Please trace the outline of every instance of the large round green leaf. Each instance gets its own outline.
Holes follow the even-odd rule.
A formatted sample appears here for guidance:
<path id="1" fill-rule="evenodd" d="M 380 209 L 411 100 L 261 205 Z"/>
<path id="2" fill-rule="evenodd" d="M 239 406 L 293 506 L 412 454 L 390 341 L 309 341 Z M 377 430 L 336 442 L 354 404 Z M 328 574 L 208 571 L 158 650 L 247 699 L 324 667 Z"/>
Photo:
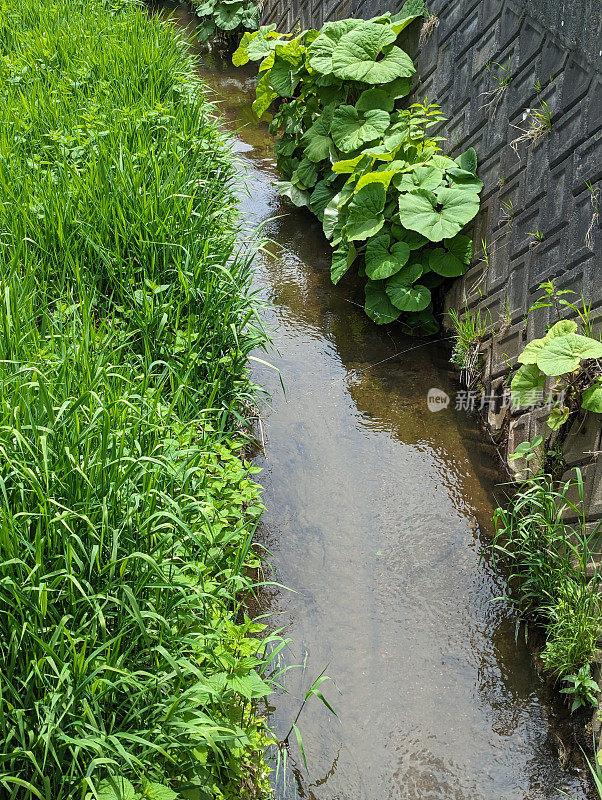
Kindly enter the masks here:
<path id="1" fill-rule="evenodd" d="M 477 156 L 474 148 L 470 147 L 463 153 L 454 160 L 461 169 L 476 174 L 477 166 Z"/>
<path id="2" fill-rule="evenodd" d="M 384 138 L 384 147 L 390 151 L 394 151 L 407 140 L 410 130 L 408 120 L 402 119 L 392 125 L 387 132 Z"/>
<path id="3" fill-rule="evenodd" d="M 584 391 L 582 395 L 582 406 L 584 409 L 595 413 L 602 414 L 602 382 L 600 378 L 596 383 Z"/>
<path id="4" fill-rule="evenodd" d="M 198 17 L 203 17 L 212 14 L 216 4 L 218 0 L 206 0 L 196 6 L 195 11 Z"/>
<path id="5" fill-rule="evenodd" d="M 209 40 L 215 33 L 216 27 L 215 23 L 211 17 L 208 17 L 203 20 L 196 30 L 196 36 L 199 42 L 205 42 Z"/>
<path id="6" fill-rule="evenodd" d="M 402 311 L 409 312 L 417 312 L 425 309 L 431 304 L 431 294 L 428 288 L 419 284 L 408 284 L 402 271 L 387 281 L 386 293 L 394 306 Z"/>
<path id="7" fill-rule="evenodd" d="M 457 165 L 454 160 L 440 154 L 435 154 L 430 158 L 430 163 L 443 171 L 445 171 L 450 168 L 455 168 Z"/>
<path id="8" fill-rule="evenodd" d="M 318 218 L 321 222 L 323 220 L 324 210 L 333 198 L 335 193 L 330 186 L 325 180 L 321 180 L 316 185 L 310 197 L 310 209 Z"/>
<path id="9" fill-rule="evenodd" d="M 391 180 L 396 174 L 394 171 L 378 170 L 374 172 L 368 172 L 362 175 L 358 180 L 355 188 L 357 192 L 366 184 L 376 182 L 381 183 L 387 190 L 391 181 Z"/>
<path id="10" fill-rule="evenodd" d="M 362 23 L 354 19 L 348 19 L 333 22 L 327 22 L 322 28 L 320 33 L 308 48 L 309 62 L 310 67 L 319 73 L 326 75 L 332 74 L 332 57 L 334 49 L 341 37 Z"/>
<path id="11" fill-rule="evenodd" d="M 574 370 L 578 368 L 582 359 L 597 358 L 602 358 L 602 342 L 574 333 L 561 336 L 556 336 L 545 342 L 544 346 L 537 355 L 537 365 L 546 375 L 557 376 Z"/>
<path id="12" fill-rule="evenodd" d="M 533 340 L 527 344 L 525 348 L 518 357 L 518 362 L 522 364 L 536 364 L 538 355 L 545 343 L 544 337 Z"/>
<path id="13" fill-rule="evenodd" d="M 248 43 L 246 46 L 246 55 L 250 61 L 259 61 L 270 55 L 277 45 L 277 35 L 272 30 L 274 26 L 263 26 L 256 32 L 252 32 L 249 37 Z M 236 63 L 233 56 L 233 65 L 238 66 L 238 62 L 245 63 L 242 53 Z"/>
<path id="14" fill-rule="evenodd" d="M 458 234 L 451 239 L 446 239 L 444 242 L 445 247 L 458 259 L 468 266 L 472 258 L 473 250 L 473 243 L 470 238 L 462 234 Z"/>
<path id="15" fill-rule="evenodd" d="M 346 223 L 346 235 L 349 240 L 364 240 L 376 234 L 384 224 L 384 217 L 383 213 L 387 191 L 381 183 L 369 183 L 354 195 L 348 207 L 348 215 Z"/>
<path id="16" fill-rule="evenodd" d="M 243 9 L 242 25 L 249 30 L 255 31 L 258 28 L 261 16 L 261 12 L 258 6 L 248 6 Z"/>
<path id="17" fill-rule="evenodd" d="M 408 260 L 410 255 L 410 247 L 404 242 L 395 242 L 391 248 L 391 238 L 385 234 L 371 238 L 368 242 L 365 255 L 366 273 L 370 279 L 376 280 L 388 278 L 401 270 Z"/>
<path id="18" fill-rule="evenodd" d="M 514 376 L 511 382 L 511 397 L 512 403 L 515 408 L 522 408 L 536 405 L 541 398 L 541 394 L 545 384 L 546 376 L 533 364 L 521 366 Z"/>
<path id="19" fill-rule="evenodd" d="M 544 337 L 544 341 L 548 341 L 555 337 L 562 336 L 572 333 L 576 333 L 578 327 L 576 322 L 572 320 L 568 320 L 564 319 L 552 325 Z"/>
<path id="20" fill-rule="evenodd" d="M 224 30 L 233 30 L 241 24 L 243 15 L 242 2 L 229 5 L 219 4 L 215 10 L 213 16 L 214 21 L 218 27 Z"/>
<path id="21" fill-rule="evenodd" d="M 390 18 L 390 25 L 397 35 L 416 18 L 423 16 L 427 13 L 424 0 L 406 0 L 400 12 Z"/>
<path id="22" fill-rule="evenodd" d="M 395 99 L 383 89 L 379 87 L 375 87 L 366 90 L 361 94 L 355 106 L 359 112 L 363 112 L 376 109 L 391 112 L 394 107 Z"/>
<path id="23" fill-rule="evenodd" d="M 546 421 L 547 426 L 554 430 L 558 430 L 561 426 L 565 424 L 568 419 L 570 414 L 570 409 L 565 406 L 563 407 L 557 407 L 552 409 L 548 418 Z"/>
<path id="24" fill-rule="evenodd" d="M 309 193 L 300 189 L 292 184 L 290 181 L 278 181 L 276 185 L 281 196 L 288 198 L 296 207 L 309 206 Z"/>
<path id="25" fill-rule="evenodd" d="M 405 265 L 398 273 L 391 278 L 391 281 L 395 281 L 394 285 L 404 285 L 409 286 L 415 283 L 422 276 L 424 268 L 420 262 L 412 261 Z"/>
<path id="26" fill-rule="evenodd" d="M 336 285 L 349 268 L 357 256 L 357 252 L 353 244 L 342 244 L 333 252 L 331 267 L 331 280 Z"/>
<path id="27" fill-rule="evenodd" d="M 273 89 L 277 92 L 279 96 L 288 98 L 292 96 L 296 87 L 299 83 L 300 77 L 298 73 L 298 67 L 291 64 L 290 61 L 279 55 L 277 48 L 273 65 L 270 71 L 270 83 Z"/>
<path id="28" fill-rule="evenodd" d="M 441 248 L 436 248 L 428 252 L 428 264 L 430 269 L 439 275 L 446 277 L 456 277 L 465 273 L 468 268 L 466 264 L 458 259 L 451 253 Z"/>
<path id="29" fill-rule="evenodd" d="M 387 93 L 396 100 L 407 96 L 411 90 L 412 81 L 411 77 L 395 78 L 393 81 L 382 85 L 379 88 Z"/>
<path id="30" fill-rule="evenodd" d="M 460 231 L 463 226 L 475 216 L 479 208 L 479 196 L 472 191 L 444 188 L 438 189 L 435 193 L 422 189 L 418 189 L 399 195 L 399 215 L 402 226 L 417 231 L 432 241 L 440 241 L 445 238 L 450 238 Z"/>
<path id="31" fill-rule="evenodd" d="M 305 149 L 304 155 L 312 162 L 317 163 L 329 157 L 331 152 L 335 149 L 330 134 L 330 127 L 334 110 L 332 107 L 327 107 L 312 125 L 308 129 L 301 138 L 301 143 Z"/>
<path id="32" fill-rule="evenodd" d="M 427 165 L 418 167 L 411 172 L 399 173 L 394 180 L 394 184 L 400 192 L 410 191 L 419 188 L 426 189 L 431 191 L 439 187 L 443 179 L 443 174 L 440 170 L 432 166 Z"/>
<path id="33" fill-rule="evenodd" d="M 569 334 L 576 333 L 577 329 L 577 324 L 572 320 L 560 320 L 551 327 L 544 337 L 531 340 L 525 347 L 521 354 L 518 357 L 518 362 L 522 364 L 536 364 L 539 354 L 551 339 Z"/>
<path id="34" fill-rule="evenodd" d="M 98 786 L 97 796 L 98 800 L 135 800 L 139 796 L 131 782 L 125 778 L 121 777 L 113 777 L 110 779 L 103 779 Z"/>
<path id="35" fill-rule="evenodd" d="M 386 293 L 383 281 L 373 281 L 369 280 L 365 286 L 365 309 L 366 313 L 372 320 L 378 324 L 384 324 L 389 323 L 395 320 L 399 317 L 401 312 L 391 302 Z"/>
<path id="36" fill-rule="evenodd" d="M 293 183 L 297 184 L 297 181 L 304 185 L 300 188 L 311 188 L 316 184 L 318 173 L 315 163 L 306 158 L 304 158 L 296 169 L 292 179 Z"/>
<path id="37" fill-rule="evenodd" d="M 400 77 L 409 77 L 416 71 L 411 59 L 404 51 L 392 44 L 397 37 L 390 27 L 370 22 L 364 22 L 343 36 L 335 47 L 332 56 L 333 71 L 336 76 L 345 80 L 359 81 L 371 84 L 383 84 Z M 382 50 L 382 59 L 377 59 Z"/>
<path id="38" fill-rule="evenodd" d="M 340 201 L 340 193 L 338 193 L 325 205 L 323 213 L 323 229 L 326 239 L 333 240 L 335 229 L 339 220 L 339 210 L 338 205 Z"/>
<path id="39" fill-rule="evenodd" d="M 392 236 L 397 240 L 406 242 L 410 248 L 410 250 L 415 250 L 420 248 L 429 242 L 427 238 L 416 232 L 405 228 L 393 221 L 392 228 Z"/>
<path id="40" fill-rule="evenodd" d="M 351 152 L 358 149 L 361 145 L 380 137 L 386 130 L 389 124 L 389 114 L 385 111 L 376 109 L 360 113 L 353 105 L 343 105 L 334 112 L 331 125 L 331 134 L 336 146 L 344 152 Z"/>
<path id="41" fill-rule="evenodd" d="M 260 119 L 269 107 L 274 99 L 278 96 L 271 86 L 270 81 L 270 72 L 268 71 L 262 75 L 257 84 L 256 89 L 256 98 L 252 104 L 252 108 L 255 113 Z"/>
<path id="42" fill-rule="evenodd" d="M 457 167 L 446 170 L 446 175 L 452 187 L 456 186 L 465 188 L 469 188 L 477 193 L 481 191 L 483 187 L 483 183 L 475 174 Z"/>

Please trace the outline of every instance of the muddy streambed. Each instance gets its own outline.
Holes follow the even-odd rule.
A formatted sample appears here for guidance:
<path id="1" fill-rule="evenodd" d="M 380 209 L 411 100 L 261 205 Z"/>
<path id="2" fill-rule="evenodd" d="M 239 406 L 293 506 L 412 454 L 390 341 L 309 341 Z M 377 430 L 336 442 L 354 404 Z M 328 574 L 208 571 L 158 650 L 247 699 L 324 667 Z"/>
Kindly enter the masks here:
<path id="1" fill-rule="evenodd" d="M 310 773 L 300 767 L 277 785 L 278 800 L 561 800 L 563 790 L 578 800 L 588 797 L 586 776 L 575 767 L 562 770 L 558 755 L 568 734 L 564 709 L 550 697 L 523 641 L 515 642 L 515 618 L 500 597 L 506 589 L 483 554 L 491 528 L 496 464 L 473 417 L 451 406 L 435 414 L 427 410 L 427 391 L 436 386 L 452 396 L 458 390 L 445 344 L 406 338 L 395 327 L 377 328 L 354 303 L 361 302 L 361 288 L 350 283 L 334 288 L 329 279 L 329 247 L 311 214 L 284 207 L 274 186 L 273 140 L 251 112 L 255 81 L 252 74 L 217 59 L 206 59 L 198 70 L 217 95 L 241 164 L 243 215 L 250 227 L 264 222 L 278 258 L 262 252 L 256 260 L 255 284 L 266 304 L 263 315 L 277 350 L 268 358 L 278 371 L 257 362 L 253 374 L 273 397 L 263 417 L 267 456 L 258 458 L 267 507 L 260 537 L 270 551 L 276 580 L 294 591 L 272 589 L 264 602 L 275 626 L 284 628 L 295 644 L 287 659 L 307 666 L 287 674 L 287 691 L 276 700 L 275 725 L 284 734 L 297 710 L 298 698 L 325 666 L 341 690 L 324 687 L 339 716 L 334 718 L 318 701 L 309 703 L 300 720 Z M 196 19 L 180 7 L 170 7 L 178 24 L 193 31 Z"/>

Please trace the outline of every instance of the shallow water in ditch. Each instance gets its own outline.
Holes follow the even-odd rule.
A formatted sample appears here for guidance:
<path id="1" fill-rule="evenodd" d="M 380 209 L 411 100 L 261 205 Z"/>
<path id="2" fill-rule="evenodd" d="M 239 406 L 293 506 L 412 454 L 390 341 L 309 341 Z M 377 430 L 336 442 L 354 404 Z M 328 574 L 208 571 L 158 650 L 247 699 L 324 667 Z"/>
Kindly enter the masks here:
<path id="1" fill-rule="evenodd" d="M 298 707 L 298 698 L 325 666 L 340 688 L 322 687 L 339 715 L 335 718 L 314 698 L 299 719 L 310 769 L 306 773 L 294 746 L 298 768 L 276 787 L 278 800 L 561 800 L 561 788 L 577 800 L 587 797 L 585 773 L 558 766 L 559 739 L 568 736 L 562 709 L 550 700 L 524 643 L 515 641 L 513 616 L 502 600 L 504 582 L 495 575 L 484 552 L 493 508 L 495 463 L 475 418 L 451 407 L 436 414 L 427 410 L 426 393 L 434 386 L 453 396 L 457 389 L 444 344 L 406 338 L 392 327 L 375 327 L 356 304 L 362 295 L 352 283 L 333 288 L 329 276 L 329 247 L 310 214 L 283 206 L 272 183 L 276 178 L 271 138 L 249 109 L 255 92 L 252 74 L 213 59 L 200 65 L 200 74 L 219 96 L 221 113 L 231 125 L 233 146 L 246 170 L 241 209 L 250 226 L 269 220 L 264 231 L 277 245 L 278 259 L 262 252 L 257 259 L 255 283 L 267 305 L 263 313 L 277 350 L 268 358 L 278 371 L 257 363 L 254 376 L 273 396 L 263 419 L 267 456 L 259 458 L 266 507 L 261 536 L 270 551 L 276 580 L 295 591 L 272 589 L 265 603 L 277 627 L 283 626 L 294 643 L 287 660 L 307 667 L 287 673 L 287 694 L 276 700 L 275 729 L 284 734 Z M 172 9 L 178 24 L 194 30 L 194 17 L 178 7 Z"/>

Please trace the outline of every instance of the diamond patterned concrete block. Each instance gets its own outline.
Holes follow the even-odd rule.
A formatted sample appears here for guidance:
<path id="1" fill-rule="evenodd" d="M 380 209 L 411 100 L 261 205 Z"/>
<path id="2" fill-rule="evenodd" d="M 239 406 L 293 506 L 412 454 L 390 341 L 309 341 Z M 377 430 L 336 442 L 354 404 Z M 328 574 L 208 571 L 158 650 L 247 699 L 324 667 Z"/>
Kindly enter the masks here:
<path id="1" fill-rule="evenodd" d="M 521 416 L 510 419 L 507 448 L 507 455 L 514 453 L 518 444 L 529 439 L 530 414 L 522 414 Z M 508 461 L 508 466 L 518 479 L 524 474 L 527 464 L 524 458 Z"/>
<path id="2" fill-rule="evenodd" d="M 563 476 L 563 480 L 573 482 L 566 495 L 567 499 L 574 505 L 577 510 L 568 507 L 564 515 L 564 519 L 568 521 L 575 521 L 578 517 L 577 511 L 582 508 L 586 509 L 587 515 L 593 517 L 599 516 L 602 512 L 602 495 L 597 491 L 597 504 L 593 504 L 594 498 L 594 486 L 597 475 L 596 470 L 596 464 L 590 463 L 578 468 L 581 472 L 583 481 L 583 498 L 581 498 L 574 470 L 569 471 Z"/>
<path id="3" fill-rule="evenodd" d="M 592 480 L 591 495 L 588 501 L 588 511 L 594 518 L 602 517 L 602 458 L 598 457 L 597 459 L 595 475 Z"/>
<path id="4" fill-rule="evenodd" d="M 599 71 L 599 42 L 602 36 L 599 0 L 550 0 L 538 4 L 523 0 L 431 0 L 428 10 L 441 20 L 428 41 L 418 45 L 419 22 L 404 31 L 404 45 L 416 60 L 416 97 L 439 103 L 448 119 L 440 134 L 447 138 L 446 151 L 454 156 L 470 145 L 477 150 L 484 187 L 482 208 L 471 229 L 477 251 L 485 240 L 490 263 L 477 253 L 467 275 L 455 282 L 445 301 L 445 307 L 468 308 L 491 316 L 498 339 L 488 345 L 486 384 L 495 386 L 507 376 L 506 360 L 514 360 L 528 339 L 543 335 L 553 319 L 546 308 L 524 317 L 540 293 L 539 284 L 556 276 L 559 286 L 585 295 L 602 330 L 602 236 L 586 181 L 602 194 L 602 77 Z M 264 0 L 263 22 L 275 22 L 281 31 L 290 30 L 298 23 L 305 27 L 320 27 L 324 22 L 350 16 L 365 17 L 402 8 L 401 0 Z M 542 102 L 548 103 L 552 128 L 536 141 L 526 140 L 516 145 L 517 154 L 510 144 L 532 123 L 528 109 L 542 109 Z M 500 96 L 495 113 L 486 106 L 489 92 L 497 86 L 496 71 L 485 68 L 492 61 L 509 67 L 513 80 Z M 512 419 L 511 443 L 531 437 L 542 421 L 542 415 L 523 414 Z M 602 473 L 595 473 L 597 487 L 588 496 L 593 512 L 602 516 Z M 567 456 L 578 457 L 579 438 L 567 444 Z M 544 235 L 541 244 L 528 235 L 538 230 Z"/>
<path id="5" fill-rule="evenodd" d="M 594 454 L 600 450 L 600 441 L 602 433 L 601 428 L 601 420 L 600 416 L 595 414 L 586 412 L 583 417 L 575 422 L 566 443 L 564 450 L 565 459 L 570 466 L 590 462 L 595 458 Z"/>
<path id="6" fill-rule="evenodd" d="M 492 379 L 489 390 L 489 396 L 494 399 L 488 404 L 487 415 L 487 424 L 494 435 L 500 433 L 504 428 L 509 412 L 509 406 L 504 401 L 504 396 L 506 388 L 505 378 Z"/>

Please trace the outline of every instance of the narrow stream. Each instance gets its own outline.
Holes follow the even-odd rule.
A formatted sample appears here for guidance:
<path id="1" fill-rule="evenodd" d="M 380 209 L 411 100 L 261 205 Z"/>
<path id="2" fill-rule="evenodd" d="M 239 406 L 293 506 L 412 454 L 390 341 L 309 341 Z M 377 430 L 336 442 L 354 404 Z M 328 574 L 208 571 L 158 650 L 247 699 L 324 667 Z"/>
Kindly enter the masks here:
<path id="1" fill-rule="evenodd" d="M 264 233 L 278 244 L 278 258 L 261 253 L 256 261 L 256 285 L 266 303 L 264 315 L 277 351 L 269 358 L 278 371 L 258 364 L 254 376 L 273 396 L 263 421 L 267 455 L 259 459 L 266 506 L 261 537 L 270 551 L 276 580 L 295 591 L 273 590 L 265 601 L 275 626 L 284 628 L 295 644 L 287 659 L 307 666 L 287 674 L 287 694 L 277 699 L 275 727 L 284 734 L 298 707 L 298 698 L 325 666 L 340 689 L 323 687 L 338 714 L 335 718 L 316 700 L 309 703 L 300 720 L 310 773 L 306 772 L 294 746 L 298 770 L 276 788 L 278 800 L 561 800 L 563 790 L 577 800 L 588 797 L 586 776 L 574 767 L 563 771 L 557 758 L 567 734 L 564 710 L 549 698 L 522 638 L 515 642 L 515 620 L 501 597 L 506 589 L 483 554 L 491 525 L 496 464 L 474 417 L 453 407 L 431 414 L 426 405 L 427 390 L 435 386 L 453 396 L 457 389 L 444 344 L 406 338 L 392 327 L 378 328 L 355 303 L 362 301 L 360 287 L 350 282 L 334 288 L 329 279 L 329 247 L 311 214 L 285 208 L 272 184 L 276 178 L 271 137 L 253 118 L 254 76 L 218 60 L 199 66 L 201 76 L 215 91 L 246 173 L 242 201 L 244 218 L 252 227 L 269 219 Z M 177 24 L 194 32 L 195 17 L 171 5 Z"/>

